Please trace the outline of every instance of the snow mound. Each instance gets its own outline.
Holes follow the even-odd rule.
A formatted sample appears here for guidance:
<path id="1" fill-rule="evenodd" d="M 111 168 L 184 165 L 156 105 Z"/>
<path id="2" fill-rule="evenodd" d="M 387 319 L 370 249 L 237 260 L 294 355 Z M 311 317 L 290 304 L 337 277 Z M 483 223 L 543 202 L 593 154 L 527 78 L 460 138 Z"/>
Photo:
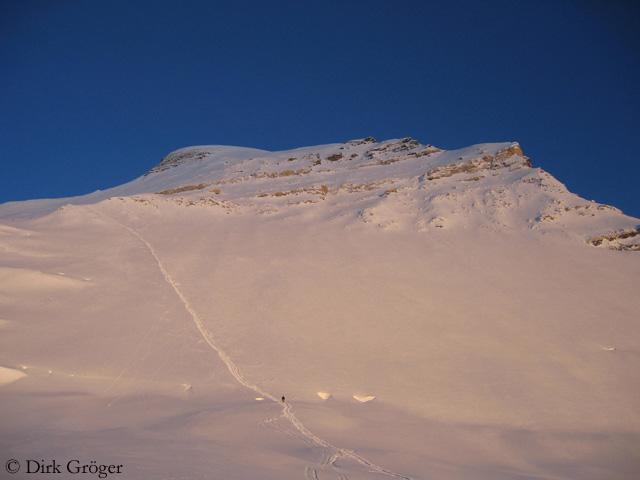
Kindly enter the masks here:
<path id="1" fill-rule="evenodd" d="M 10 368 L 0 366 L 0 386 L 9 384 L 14 382 L 21 378 L 25 377 L 27 375 L 24 372 Z"/>
<path id="2" fill-rule="evenodd" d="M 353 395 L 353 398 L 362 403 L 366 403 L 376 399 L 376 396 L 371 395 L 367 396 Z"/>

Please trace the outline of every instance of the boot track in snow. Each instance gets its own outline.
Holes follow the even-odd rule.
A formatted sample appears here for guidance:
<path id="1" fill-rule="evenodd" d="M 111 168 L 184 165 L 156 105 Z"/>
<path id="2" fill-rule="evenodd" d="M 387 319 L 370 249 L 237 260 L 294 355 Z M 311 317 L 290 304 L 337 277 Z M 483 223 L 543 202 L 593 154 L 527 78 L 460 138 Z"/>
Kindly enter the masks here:
<path id="1" fill-rule="evenodd" d="M 155 260 L 166 281 L 170 284 L 192 318 L 196 326 L 206 343 L 214 350 L 238 383 L 282 407 L 282 414 L 301 435 L 319 447 L 326 449 L 326 453 L 323 457 L 320 468 L 329 470 L 341 480 L 348 480 L 346 476 L 337 471 L 335 464 L 340 458 L 348 458 L 353 459 L 373 472 L 404 480 L 414 480 L 410 477 L 395 473 L 373 464 L 351 450 L 336 447 L 317 436 L 307 429 L 298 419 L 295 415 L 290 404 L 284 402 L 257 386 L 248 382 L 241 373 L 238 367 L 233 361 L 213 340 L 213 336 L 204 326 L 201 320 L 165 267 L 151 244 L 135 230 L 120 223 L 111 217 L 91 206 L 87 206 L 94 212 L 135 236 L 145 245 Z M 307 467 L 306 472 L 307 478 L 316 479 L 318 478 L 316 469 L 312 467 Z"/>

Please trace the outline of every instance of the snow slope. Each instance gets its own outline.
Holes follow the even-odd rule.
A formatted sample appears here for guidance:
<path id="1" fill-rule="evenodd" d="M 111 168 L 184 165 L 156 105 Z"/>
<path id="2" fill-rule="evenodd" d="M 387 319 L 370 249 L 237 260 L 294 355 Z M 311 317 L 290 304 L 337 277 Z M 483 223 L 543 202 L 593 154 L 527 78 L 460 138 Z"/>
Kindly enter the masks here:
<path id="1" fill-rule="evenodd" d="M 583 200 L 530 162 L 515 143 L 484 144 L 447 152 L 408 138 L 380 142 L 363 140 L 278 152 L 218 146 L 191 147 L 172 153 L 147 174 L 127 184 L 83 197 L 0 205 L 0 451 L 4 460 L 51 459 L 123 464 L 121 478 L 517 479 L 636 478 L 640 472 L 640 382 L 640 331 L 637 323 L 639 263 L 637 228 L 640 222 L 611 207 Z"/>

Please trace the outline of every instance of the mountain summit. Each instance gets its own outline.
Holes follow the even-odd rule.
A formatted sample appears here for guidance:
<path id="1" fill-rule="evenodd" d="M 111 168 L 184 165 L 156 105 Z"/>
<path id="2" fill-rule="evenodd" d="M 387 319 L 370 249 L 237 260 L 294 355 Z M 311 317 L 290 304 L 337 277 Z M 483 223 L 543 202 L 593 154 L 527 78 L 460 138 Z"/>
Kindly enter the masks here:
<path id="1" fill-rule="evenodd" d="M 364 139 L 279 152 L 216 145 L 188 147 L 170 153 L 155 167 L 136 180 L 116 188 L 82 197 L 52 201 L 41 210 L 45 213 L 65 203 L 90 203 L 112 197 L 143 196 L 148 203 L 171 202 L 182 205 L 216 207 L 225 213 L 287 214 L 308 208 L 308 213 L 316 211 L 311 205 L 321 203 L 324 211 L 333 209 L 338 217 L 349 216 L 345 209 L 362 221 L 384 229 L 407 229 L 421 231 L 458 228 L 478 228 L 495 230 L 528 229 L 574 237 L 596 246 L 622 250 L 640 250 L 639 220 L 624 215 L 616 208 L 580 198 L 542 169 L 534 167 L 517 142 L 476 145 L 459 150 L 447 151 L 407 138 L 377 142 L 372 136 Z M 0 217 L 23 215 L 30 202 L 23 202 L 0 210 Z"/>
<path id="2" fill-rule="evenodd" d="M 638 297 L 640 222 L 611 207 L 580 198 L 526 157 L 517 143 L 488 143 L 449 152 L 408 138 L 383 141 L 364 139 L 279 152 L 224 146 L 196 146 L 174 151 L 140 178 L 108 190 L 73 198 L 0 204 L 0 448 L 10 469 L 27 459 L 119 465 L 122 478 L 326 479 L 485 480 L 638 478 L 640 461 Z"/>
<path id="3" fill-rule="evenodd" d="M 171 153 L 157 166 L 131 185 L 144 190 L 156 184 L 156 194 L 171 196 L 174 201 L 191 205 L 216 205 L 227 209 L 275 213 L 290 206 L 322 203 L 350 205 L 361 220 L 384 229 L 408 228 L 423 231 L 445 228 L 474 227 L 495 229 L 510 228 L 527 228 L 568 233 L 583 237 L 595 245 L 618 249 L 639 250 L 637 220 L 625 216 L 615 208 L 582 199 L 572 194 L 549 174 L 531 164 L 518 143 L 481 144 L 455 151 L 445 151 L 409 138 L 380 142 L 370 137 L 343 143 L 274 153 L 230 147 L 191 147 Z"/>

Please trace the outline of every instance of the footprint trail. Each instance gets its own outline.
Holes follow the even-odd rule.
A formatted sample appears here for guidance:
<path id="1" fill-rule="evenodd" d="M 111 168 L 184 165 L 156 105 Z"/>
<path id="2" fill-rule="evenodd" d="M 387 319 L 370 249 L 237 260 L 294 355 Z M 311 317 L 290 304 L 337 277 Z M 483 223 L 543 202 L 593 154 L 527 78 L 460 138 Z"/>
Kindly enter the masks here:
<path id="1" fill-rule="evenodd" d="M 117 221 L 106 214 L 101 212 L 92 206 L 87 206 L 92 211 L 130 233 L 140 240 L 146 247 L 155 260 L 166 281 L 170 284 L 178 297 L 192 318 L 195 325 L 205 341 L 218 355 L 236 381 L 245 387 L 255 392 L 259 396 L 281 405 L 282 409 L 282 414 L 302 436 L 317 446 L 324 448 L 327 452 L 321 463 L 321 468 L 328 470 L 342 480 L 348 480 L 345 475 L 337 471 L 335 463 L 342 458 L 349 458 L 356 461 L 371 471 L 391 477 L 406 480 L 414 480 L 410 477 L 395 473 L 372 463 L 350 450 L 335 446 L 317 436 L 306 428 L 295 415 L 290 404 L 283 402 L 268 392 L 246 380 L 235 363 L 216 343 L 213 336 L 205 327 L 197 313 L 182 292 L 165 267 L 152 245 L 141 235 L 133 229 Z M 308 466 L 306 474 L 308 478 L 318 478 L 316 469 Z"/>

